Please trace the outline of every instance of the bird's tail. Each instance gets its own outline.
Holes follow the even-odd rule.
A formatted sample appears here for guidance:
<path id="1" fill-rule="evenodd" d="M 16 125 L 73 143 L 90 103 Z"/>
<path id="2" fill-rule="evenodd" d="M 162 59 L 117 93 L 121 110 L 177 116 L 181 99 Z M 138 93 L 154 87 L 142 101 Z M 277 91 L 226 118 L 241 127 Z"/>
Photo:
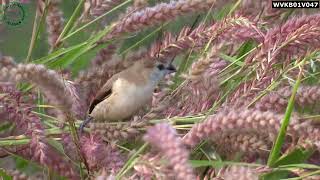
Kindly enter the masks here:
<path id="1" fill-rule="evenodd" d="M 94 118 L 89 115 L 88 114 L 86 118 L 80 125 L 80 129 L 79 127 L 80 131 L 80 134 L 82 134 L 84 128 L 89 122 L 93 120 L 93 119 Z"/>

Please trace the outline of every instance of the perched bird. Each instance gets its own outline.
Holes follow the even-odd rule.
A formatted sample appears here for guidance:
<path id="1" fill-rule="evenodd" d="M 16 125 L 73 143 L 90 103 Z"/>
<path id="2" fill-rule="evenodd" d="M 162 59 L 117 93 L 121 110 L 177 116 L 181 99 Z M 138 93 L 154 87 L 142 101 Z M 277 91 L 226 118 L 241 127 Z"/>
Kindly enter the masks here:
<path id="1" fill-rule="evenodd" d="M 80 132 L 82 132 L 84 127 L 92 120 L 96 122 L 113 121 L 120 121 L 129 118 L 145 105 L 152 100 L 153 92 L 156 86 L 159 82 L 165 75 L 176 71 L 175 67 L 171 64 L 164 64 L 156 62 L 147 59 L 143 59 L 136 62 L 130 67 L 112 76 L 104 85 L 98 92 L 93 100 L 90 104 L 87 117 L 85 121 L 81 124 L 80 128 Z"/>

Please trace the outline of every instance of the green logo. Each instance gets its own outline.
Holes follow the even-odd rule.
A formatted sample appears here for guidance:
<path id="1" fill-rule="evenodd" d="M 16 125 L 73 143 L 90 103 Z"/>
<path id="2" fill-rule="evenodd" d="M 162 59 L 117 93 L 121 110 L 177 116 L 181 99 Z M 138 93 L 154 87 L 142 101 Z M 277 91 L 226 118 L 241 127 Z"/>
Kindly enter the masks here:
<path id="1" fill-rule="evenodd" d="M 25 11 L 22 5 L 18 2 L 10 2 L 10 3 L 3 5 L 2 10 L 2 18 L 1 16 L 2 21 L 9 25 L 14 26 L 20 25 L 23 21 L 25 18 Z"/>

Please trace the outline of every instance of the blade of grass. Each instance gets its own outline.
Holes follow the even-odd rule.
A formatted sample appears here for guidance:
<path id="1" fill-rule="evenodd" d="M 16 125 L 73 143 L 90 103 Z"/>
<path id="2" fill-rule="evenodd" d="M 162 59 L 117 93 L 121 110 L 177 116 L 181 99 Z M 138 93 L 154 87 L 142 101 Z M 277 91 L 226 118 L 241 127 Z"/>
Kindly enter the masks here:
<path id="1" fill-rule="evenodd" d="M 240 60 L 242 59 L 248 55 L 253 52 L 257 49 L 263 45 L 261 44 L 260 43 L 257 47 L 253 48 L 249 51 L 245 53 L 241 56 L 235 60 L 230 64 L 219 72 L 220 75 L 222 73 L 233 65 L 237 63 L 238 61 L 242 61 Z"/>
<path id="2" fill-rule="evenodd" d="M 91 21 L 74 31 L 70 33 L 61 39 L 60 41 L 64 41 L 72 36 L 76 34 L 87 27 L 101 19 L 105 16 L 117 10 L 131 2 L 133 0 L 128 0 L 119 5 L 115 7 L 109 11 L 103 14 L 95 19 Z"/>
<path id="3" fill-rule="evenodd" d="M 3 146 L 10 146 L 23 145 L 29 143 L 31 141 L 30 137 L 28 137 L 24 135 L 19 135 L 17 136 L 11 136 L 3 138 L 0 138 L 0 147 Z M 53 135 L 60 134 L 64 133 L 69 132 L 69 128 L 67 127 L 66 127 L 62 129 L 58 127 L 54 127 L 54 128 L 47 129 L 45 130 L 45 134 L 48 138 L 49 137 Z M 61 138 L 53 138 L 58 140 Z"/>
<path id="4" fill-rule="evenodd" d="M 83 43 L 82 43 L 66 48 L 62 48 L 54 52 L 49 55 L 38 59 L 33 61 L 34 63 L 41 64 L 46 64 L 50 62 L 50 61 L 55 59 L 56 58 L 76 49 L 81 49 L 79 48 L 83 47 L 89 43 L 85 42 Z"/>
<path id="5" fill-rule="evenodd" d="M 219 84 L 221 87 L 223 85 L 235 77 L 237 77 L 242 71 L 244 66 L 241 67 L 241 68 L 237 70 L 234 74 L 231 75 Z"/>
<path id="6" fill-rule="evenodd" d="M 14 140 L 1 140 L 0 138 L 0 147 L 3 146 L 10 146 L 23 145 L 27 144 L 32 140 L 30 139 L 20 139 L 16 140 L 18 139 Z"/>
<path id="7" fill-rule="evenodd" d="M 27 56 L 25 60 L 26 64 L 27 63 L 30 61 L 32 54 L 34 48 L 36 44 L 36 41 L 39 35 L 40 29 L 41 26 L 44 21 L 44 17 L 46 16 L 48 5 L 48 0 L 46 0 L 45 3 L 45 7 L 43 13 L 41 17 L 39 16 L 39 12 L 37 10 L 36 12 L 33 27 L 32 35 L 29 47 Z M 40 19 L 38 18 L 40 17 Z"/>
<path id="8" fill-rule="evenodd" d="M 2 180 L 12 180 L 13 178 L 7 174 L 5 170 L 2 168 L 0 168 L 0 177 L 4 179 Z"/>
<path id="9" fill-rule="evenodd" d="M 81 47 L 70 52 L 60 59 L 57 60 L 51 63 L 50 65 L 51 69 L 53 67 L 66 67 L 70 65 L 80 56 L 86 53 L 91 50 L 93 50 L 98 47 L 96 44 L 97 41 L 104 36 L 110 32 L 115 25 L 114 23 L 113 25 L 107 26 L 105 29 L 101 31 L 96 35 L 91 38 L 87 41 L 86 45 L 82 46 Z M 100 44 L 99 46 L 105 45 L 109 44 L 107 43 L 105 44 Z"/>
<path id="10" fill-rule="evenodd" d="M 49 68 L 55 68 L 59 67 L 64 68 L 68 66 L 74 62 L 78 57 L 92 49 L 95 46 L 91 45 L 87 45 L 87 46 L 82 47 L 78 49 L 76 49 L 67 54 L 63 57 L 54 61 L 53 61 L 49 64 L 48 65 Z"/>
<path id="11" fill-rule="evenodd" d="M 243 166 L 254 167 L 258 167 L 262 166 L 261 164 L 249 163 L 238 162 L 226 161 L 216 161 L 200 160 L 190 160 L 191 165 L 195 168 L 206 166 L 211 166 L 216 168 L 220 167 L 229 166 L 227 165 Z"/>
<path id="12" fill-rule="evenodd" d="M 245 64 L 234 57 L 229 56 L 223 53 L 220 53 L 218 56 L 221 58 L 230 62 L 237 65 L 238 66 L 242 67 L 242 66 Z"/>
<path id="13" fill-rule="evenodd" d="M 292 94 L 288 103 L 288 104 L 283 121 L 275 143 L 274 144 L 269 156 L 267 165 L 271 167 L 273 167 L 275 163 L 278 159 L 280 156 L 281 148 L 284 142 L 287 129 L 288 125 L 289 125 L 292 112 L 294 107 L 294 103 L 295 97 L 301 82 L 302 74 L 302 69 L 307 58 L 304 58 L 302 62 L 303 62 L 302 66 L 300 67 L 300 71 L 297 78 L 296 82 L 294 86 Z"/>
<path id="14" fill-rule="evenodd" d="M 124 50 L 124 51 L 120 53 L 120 55 L 124 55 L 125 54 L 134 48 L 138 46 L 143 42 L 154 35 L 155 34 L 161 30 L 170 23 L 167 23 L 169 22 L 162 24 L 161 26 L 145 36 L 145 37 L 140 40 L 128 48 Z"/>
<path id="15" fill-rule="evenodd" d="M 36 11 L 35 18 L 34 17 L 34 22 L 33 26 L 32 35 L 29 47 L 27 56 L 25 60 L 26 64 L 27 63 L 30 61 L 31 57 L 34 47 L 36 38 L 37 38 L 38 28 L 40 23 L 39 20 L 39 15 L 38 11 Z"/>
<path id="16" fill-rule="evenodd" d="M 77 19 L 78 15 L 79 16 L 84 3 L 85 3 L 85 0 L 81 0 L 75 10 L 71 16 L 69 20 L 62 31 L 57 40 L 55 44 L 55 46 L 57 46 L 61 40 L 63 36 L 64 37 L 67 34 L 75 23 Z"/>
<path id="17" fill-rule="evenodd" d="M 293 178 L 281 179 L 282 180 L 301 180 L 307 178 L 305 177 L 309 177 L 315 175 L 320 174 L 320 170 L 318 170 L 316 171 L 302 175 L 303 176 Z"/>
<path id="18" fill-rule="evenodd" d="M 133 166 L 136 161 L 137 156 L 142 152 L 144 151 L 148 144 L 146 143 L 140 147 L 127 161 L 125 165 L 123 167 L 118 173 L 116 176 L 116 179 L 119 180 L 120 180 L 125 173 Z"/>
<path id="19" fill-rule="evenodd" d="M 279 168 L 284 169 L 296 168 L 307 169 L 316 169 L 320 170 L 320 166 L 312 164 L 305 164 L 301 163 L 303 164 L 293 164 L 283 165 L 279 166 Z"/>
<path id="20" fill-rule="evenodd" d="M 243 0 L 238 0 L 232 7 L 229 12 L 227 16 L 231 16 L 232 14 L 238 7 L 242 1 Z"/>

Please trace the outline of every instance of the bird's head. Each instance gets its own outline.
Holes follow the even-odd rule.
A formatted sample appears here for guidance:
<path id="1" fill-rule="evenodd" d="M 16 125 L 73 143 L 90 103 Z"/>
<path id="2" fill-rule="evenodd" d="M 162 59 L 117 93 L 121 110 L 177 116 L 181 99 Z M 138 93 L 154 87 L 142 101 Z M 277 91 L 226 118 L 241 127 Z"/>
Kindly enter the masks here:
<path id="1" fill-rule="evenodd" d="M 166 75 L 171 73 L 176 72 L 176 68 L 170 63 L 166 64 L 165 63 L 157 62 L 150 60 L 142 60 L 136 64 L 137 68 L 136 70 L 141 73 L 146 77 L 156 84 Z"/>

